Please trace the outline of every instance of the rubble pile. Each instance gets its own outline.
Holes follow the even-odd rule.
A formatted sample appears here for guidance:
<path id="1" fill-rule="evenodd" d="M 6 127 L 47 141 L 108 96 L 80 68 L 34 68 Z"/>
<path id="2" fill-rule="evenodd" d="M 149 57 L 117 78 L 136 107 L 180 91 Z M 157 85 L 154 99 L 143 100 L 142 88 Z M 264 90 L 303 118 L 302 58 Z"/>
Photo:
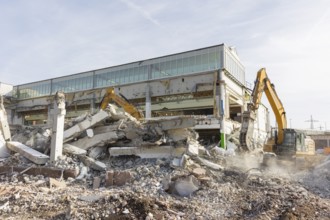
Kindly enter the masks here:
<path id="1" fill-rule="evenodd" d="M 64 127 L 63 154 L 56 161 L 39 164 L 31 161 L 26 154 L 12 152 L 10 157 L 0 159 L 0 215 L 2 219 L 174 219 L 330 219 L 330 195 L 325 193 L 329 186 L 329 159 L 315 168 L 313 172 L 299 173 L 290 173 L 278 175 L 278 170 L 263 169 L 259 166 L 260 154 L 252 155 L 242 155 L 236 153 L 237 135 L 231 136 L 227 151 L 215 145 L 203 146 L 198 142 L 198 134 L 190 129 L 194 123 L 194 119 L 189 117 L 178 117 L 156 118 L 140 122 L 128 114 L 120 111 L 110 104 L 105 111 L 101 110 L 93 115 L 85 115 L 67 122 Z M 44 154 L 49 154 L 52 132 L 50 128 L 31 128 L 23 129 L 13 136 L 12 140 L 25 145 Z M 323 185 L 317 187 L 307 180 L 318 178 Z M 322 193 L 318 192 L 322 188 Z"/>
<path id="2" fill-rule="evenodd" d="M 308 172 L 304 171 L 300 172 L 297 176 L 297 181 L 298 181 L 302 184 L 310 191 L 318 195 L 323 198 L 330 198 L 330 156 L 328 156 L 322 163 L 316 166 L 313 170 Z"/>
<path id="3" fill-rule="evenodd" d="M 211 170 L 195 161 L 184 169 L 171 167 L 171 159 L 143 159 L 135 157 L 112 158 L 107 165 L 114 166 L 117 176 L 109 171 L 104 174 L 89 173 L 86 177 L 79 179 L 69 178 L 65 180 L 59 180 L 50 186 L 51 178 L 40 176 L 21 175 L 17 174 L 16 177 L 1 175 L 1 182 L 0 193 L 5 196 L 0 196 L 0 215 L 8 219 L 16 219 L 23 216 L 27 219 L 153 219 L 283 219 L 290 216 L 294 219 L 330 219 L 329 198 L 322 198 L 312 192 L 310 192 L 299 183 L 286 178 L 268 175 L 262 171 L 254 172 L 244 172 L 240 169 L 230 168 L 222 170 Z M 107 177 L 109 173 L 117 180 L 111 182 Z M 95 183 L 96 178 L 100 178 L 99 183 Z"/>

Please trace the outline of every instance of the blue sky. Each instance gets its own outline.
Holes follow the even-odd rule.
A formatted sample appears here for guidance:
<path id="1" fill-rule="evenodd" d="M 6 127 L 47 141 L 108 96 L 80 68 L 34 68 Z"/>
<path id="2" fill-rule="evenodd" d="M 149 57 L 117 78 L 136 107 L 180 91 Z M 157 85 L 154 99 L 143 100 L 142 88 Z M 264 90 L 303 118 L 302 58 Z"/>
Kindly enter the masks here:
<path id="1" fill-rule="evenodd" d="M 252 83 L 259 68 L 265 67 L 286 109 L 288 122 L 291 118 L 292 127 L 309 128 L 309 123 L 305 122 L 311 116 L 320 121 L 314 125 L 330 128 L 330 73 L 328 65 L 330 46 L 330 0 L 294 0 L 290 1 L 278 0 L 269 1 L 265 0 L 203 0 L 164 1 L 130 0 L 100 0 L 96 1 L 78 0 L 14 0 L 10 1 L 0 0 L 0 45 L 0 81 L 16 85 L 85 71 L 199 48 L 224 43 L 230 46 L 235 46 L 239 56 L 246 68 L 246 79 Z"/>

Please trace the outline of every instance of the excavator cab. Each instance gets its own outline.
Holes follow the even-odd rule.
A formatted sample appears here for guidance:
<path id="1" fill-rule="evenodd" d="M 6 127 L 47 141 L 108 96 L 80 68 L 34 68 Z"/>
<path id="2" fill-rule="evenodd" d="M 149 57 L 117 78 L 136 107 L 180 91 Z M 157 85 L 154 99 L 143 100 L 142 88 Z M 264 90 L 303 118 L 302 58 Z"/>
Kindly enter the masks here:
<path id="1" fill-rule="evenodd" d="M 283 142 L 281 144 L 277 143 L 277 130 L 273 129 L 271 133 L 271 136 L 267 141 L 263 148 L 264 152 L 274 153 L 278 156 L 284 158 L 291 158 L 295 156 L 300 153 L 306 155 L 306 154 L 313 155 L 314 155 L 315 151 L 315 143 L 310 137 L 306 136 L 304 132 L 294 129 L 283 129 L 284 139 L 283 137 Z"/>
<path id="2" fill-rule="evenodd" d="M 283 132 L 284 136 L 283 141 L 281 144 L 276 143 L 274 146 L 274 151 L 272 151 L 280 157 L 291 157 L 295 155 L 297 146 L 300 142 L 300 138 L 302 134 L 298 133 L 293 129 L 284 129 Z"/>

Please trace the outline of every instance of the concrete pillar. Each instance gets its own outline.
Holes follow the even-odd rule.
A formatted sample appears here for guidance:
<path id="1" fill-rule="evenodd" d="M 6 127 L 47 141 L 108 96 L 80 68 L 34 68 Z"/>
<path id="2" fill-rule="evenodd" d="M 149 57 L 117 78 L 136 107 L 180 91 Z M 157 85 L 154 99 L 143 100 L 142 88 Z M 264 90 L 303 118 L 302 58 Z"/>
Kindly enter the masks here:
<path id="1" fill-rule="evenodd" d="M 216 71 L 214 74 L 214 85 L 213 89 L 214 99 L 213 114 L 215 118 L 220 118 L 220 108 L 219 110 L 220 102 L 220 96 L 219 79 L 219 71 Z"/>
<path id="2" fill-rule="evenodd" d="M 90 112 L 92 115 L 95 111 L 95 95 L 93 92 L 92 96 L 93 96 L 90 101 Z"/>
<path id="3" fill-rule="evenodd" d="M 48 104 L 47 111 L 47 125 L 49 126 L 53 124 L 53 110 L 51 104 Z"/>
<path id="4" fill-rule="evenodd" d="M 220 97 L 220 102 L 219 100 L 220 107 L 219 105 L 220 115 L 220 147 L 226 149 L 226 145 L 225 128 L 225 117 L 226 101 L 225 84 L 224 75 L 225 77 L 224 70 L 221 70 L 219 76 Z"/>
<path id="5" fill-rule="evenodd" d="M 63 144 L 64 121 L 66 112 L 65 107 L 65 97 L 64 93 L 60 92 L 57 92 L 55 96 L 54 104 L 53 117 L 53 121 L 51 143 L 50 161 L 56 161 L 60 155 L 61 156 L 62 156 Z"/>
<path id="6" fill-rule="evenodd" d="M 11 139 L 10 129 L 9 126 L 7 118 L 7 114 L 3 104 L 3 96 L 0 95 L 0 127 L 1 133 L 5 141 L 10 141 Z"/>
<path id="7" fill-rule="evenodd" d="M 151 118 L 151 100 L 150 87 L 149 82 L 146 87 L 146 94 L 145 109 L 145 117 L 147 118 Z"/>

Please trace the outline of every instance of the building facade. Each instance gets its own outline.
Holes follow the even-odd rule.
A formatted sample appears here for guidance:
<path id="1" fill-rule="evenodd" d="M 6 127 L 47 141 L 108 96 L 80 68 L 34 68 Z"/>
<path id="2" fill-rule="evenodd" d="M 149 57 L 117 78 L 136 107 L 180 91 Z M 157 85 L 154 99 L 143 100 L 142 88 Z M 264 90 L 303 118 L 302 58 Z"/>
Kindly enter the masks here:
<path id="1" fill-rule="evenodd" d="M 213 46 L 151 59 L 100 69 L 84 72 L 67 76 L 14 86 L 12 93 L 12 103 L 8 108 L 11 116 L 9 120 L 11 124 L 42 124 L 49 123 L 51 118 L 52 104 L 53 97 L 58 90 L 66 93 L 67 117 L 75 117 L 87 112 L 93 112 L 98 108 L 107 88 L 114 87 L 116 92 L 122 94 L 132 103 L 144 111 L 147 118 L 158 116 L 187 115 L 198 115 L 207 116 L 196 125 L 196 129 L 218 129 L 222 127 L 223 133 L 230 133 L 241 121 L 241 114 L 246 108 L 246 93 L 245 70 L 234 49 L 222 44 Z"/>

